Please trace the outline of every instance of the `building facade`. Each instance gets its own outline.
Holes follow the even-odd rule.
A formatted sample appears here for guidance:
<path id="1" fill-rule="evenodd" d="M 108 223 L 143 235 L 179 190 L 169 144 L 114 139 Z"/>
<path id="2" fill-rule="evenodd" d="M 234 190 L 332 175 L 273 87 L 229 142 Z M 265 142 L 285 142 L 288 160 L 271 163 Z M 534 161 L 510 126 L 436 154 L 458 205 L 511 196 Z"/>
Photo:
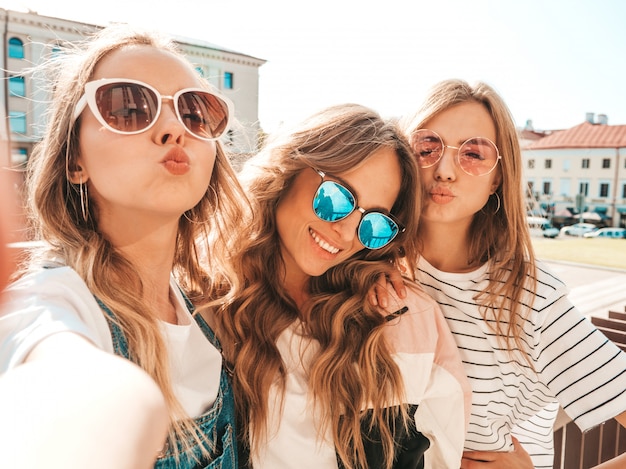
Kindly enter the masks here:
<path id="1" fill-rule="evenodd" d="M 60 49 L 62 43 L 83 40 L 86 36 L 102 27 L 63 19 L 44 16 L 31 12 L 26 13 L 0 9 L 0 23 L 3 33 L 0 49 L 0 67 L 4 74 L 0 91 L 0 116 L 2 124 L 0 128 L 0 166 L 18 168 L 23 167 L 36 143 L 40 140 L 44 127 L 48 84 L 35 74 L 29 73 L 32 68 Z M 258 116 L 259 68 L 266 61 L 199 40 L 174 36 L 173 38 L 187 58 L 195 65 L 198 72 L 234 102 L 236 123 L 223 139 L 236 157 L 240 154 L 241 158 L 255 150 L 261 132 Z"/>
<path id="2" fill-rule="evenodd" d="M 600 217 L 608 226 L 626 226 L 626 125 L 609 126 L 605 115 L 600 114 L 596 119 L 590 112 L 583 123 L 569 129 L 553 131 L 544 137 L 531 141 L 524 142 L 522 149 L 525 179 L 528 185 L 529 202 L 538 202 L 539 206 L 550 215 L 570 212 L 575 216 L 584 214 L 591 221 Z"/>

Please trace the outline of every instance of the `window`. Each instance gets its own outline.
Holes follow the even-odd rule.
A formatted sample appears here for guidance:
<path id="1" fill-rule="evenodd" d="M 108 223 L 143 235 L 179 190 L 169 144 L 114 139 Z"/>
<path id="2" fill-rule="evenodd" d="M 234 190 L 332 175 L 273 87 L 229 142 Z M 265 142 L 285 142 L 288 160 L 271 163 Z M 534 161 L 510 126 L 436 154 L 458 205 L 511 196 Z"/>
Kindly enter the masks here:
<path id="1" fill-rule="evenodd" d="M 626 199 L 626 184 L 624 184 L 622 188 L 622 198 L 625 199 Z"/>
<path id="2" fill-rule="evenodd" d="M 582 168 L 584 169 L 588 169 L 590 166 L 590 159 L 588 158 L 583 158 L 582 161 Z"/>
<path id="3" fill-rule="evenodd" d="M 599 197 L 608 197 L 609 189 L 609 184 L 607 183 L 600 183 L 599 189 Z"/>
<path id="4" fill-rule="evenodd" d="M 579 194 L 583 194 L 584 196 L 588 196 L 589 190 L 589 183 L 585 182 L 581 182 L 579 186 Z"/>
<path id="5" fill-rule="evenodd" d="M 550 159 L 546 159 L 545 162 L 545 169 L 550 169 L 552 166 L 552 160 Z"/>
<path id="6" fill-rule="evenodd" d="M 10 96 L 14 96 L 23 97 L 26 95 L 25 90 L 25 82 L 24 77 L 17 76 L 13 76 L 9 78 L 9 92 Z"/>
<path id="7" fill-rule="evenodd" d="M 559 179 L 559 187 L 558 192 L 556 189 L 552 189 L 554 193 L 557 193 L 564 197 L 570 197 L 571 193 L 572 194 L 576 192 L 572 190 L 572 182 L 571 178 L 563 177 Z"/>
<path id="8" fill-rule="evenodd" d="M 13 37 L 8 40 L 8 54 L 9 58 L 24 59 L 24 49 L 23 42 L 19 38 Z"/>
<path id="9" fill-rule="evenodd" d="M 610 168 L 610 162 L 611 160 L 607 158 L 606 158 L 602 160 L 602 168 L 605 169 Z"/>
<path id="10" fill-rule="evenodd" d="M 10 126 L 11 132 L 21 134 L 26 134 L 26 113 L 22 112 L 17 112 L 11 111 L 9 114 Z"/>
<path id="11" fill-rule="evenodd" d="M 63 53 L 64 52 L 64 48 L 61 44 L 57 43 L 51 43 L 47 46 L 50 50 L 50 54 L 52 57 L 56 57 Z"/>
<path id="12" fill-rule="evenodd" d="M 528 168 L 530 169 L 534 169 L 535 165 L 535 160 L 533 159 L 529 159 L 528 162 Z"/>
<path id="13" fill-rule="evenodd" d="M 224 88 L 227 89 L 233 89 L 234 83 L 234 74 L 231 72 L 225 72 L 224 75 Z"/>
<path id="14" fill-rule="evenodd" d="M 12 164 L 17 165 L 25 164 L 27 160 L 28 156 L 28 153 L 26 148 L 13 148 L 12 151 L 11 160 Z"/>
<path id="15" fill-rule="evenodd" d="M 545 195 L 549 195 L 551 192 L 551 182 L 547 181 L 543 183 L 543 194 Z"/>

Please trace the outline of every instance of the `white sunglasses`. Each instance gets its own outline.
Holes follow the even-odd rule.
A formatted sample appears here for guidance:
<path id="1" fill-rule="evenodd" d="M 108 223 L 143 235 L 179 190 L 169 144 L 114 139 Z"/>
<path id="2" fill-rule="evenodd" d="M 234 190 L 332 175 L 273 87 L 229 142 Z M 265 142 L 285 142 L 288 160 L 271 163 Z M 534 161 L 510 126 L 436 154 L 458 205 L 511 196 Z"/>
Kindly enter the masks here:
<path id="1" fill-rule="evenodd" d="M 161 95 L 154 87 L 137 80 L 117 78 L 95 80 L 85 84 L 85 92 L 78 102 L 72 118 L 75 122 L 87 106 L 102 125 L 109 130 L 118 134 L 131 135 L 146 131 L 154 125 L 160 115 L 163 100 L 172 101 L 178 119 L 190 134 L 200 139 L 210 141 L 216 140 L 227 131 L 233 111 L 233 104 L 228 98 L 201 88 L 185 88 L 170 96 Z"/>

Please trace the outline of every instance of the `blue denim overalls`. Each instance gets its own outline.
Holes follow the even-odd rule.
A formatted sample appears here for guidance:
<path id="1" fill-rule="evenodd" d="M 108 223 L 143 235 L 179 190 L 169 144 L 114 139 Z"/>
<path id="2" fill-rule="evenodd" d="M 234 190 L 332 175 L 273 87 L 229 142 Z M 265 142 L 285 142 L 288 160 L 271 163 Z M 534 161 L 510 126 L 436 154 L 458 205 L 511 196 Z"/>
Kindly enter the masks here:
<path id="1" fill-rule="evenodd" d="M 223 358 L 218 395 L 214 403 L 208 411 L 194 420 L 203 434 L 206 447 L 211 455 L 209 459 L 203 458 L 198 444 L 192 445 L 192 451 L 197 460 L 185 453 L 180 453 L 178 463 L 170 447 L 165 454 L 157 459 L 154 469 L 238 469 L 237 448 L 235 436 L 235 418 L 234 397 L 226 362 Z M 127 340 L 117 324 L 110 319 L 116 318 L 109 308 L 96 298 L 97 302 L 106 314 L 111 331 L 115 353 L 129 359 Z M 217 338 L 208 325 L 200 315 L 194 315 L 196 321 L 207 338 L 217 349 L 221 351 L 221 347 Z M 194 308 L 190 301 L 185 297 L 187 307 L 192 314 Z"/>

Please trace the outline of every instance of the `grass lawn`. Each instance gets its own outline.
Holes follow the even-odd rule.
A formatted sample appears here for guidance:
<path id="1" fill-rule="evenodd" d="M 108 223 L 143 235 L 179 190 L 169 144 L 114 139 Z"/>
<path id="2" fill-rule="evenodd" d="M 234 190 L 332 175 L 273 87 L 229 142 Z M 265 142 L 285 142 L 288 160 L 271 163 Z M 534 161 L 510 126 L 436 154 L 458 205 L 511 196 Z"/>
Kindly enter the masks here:
<path id="1" fill-rule="evenodd" d="M 588 238 L 568 237 L 560 236 L 554 239 L 534 237 L 532 239 L 537 258 L 549 260 L 557 260 L 585 264 L 589 264 L 626 270 L 626 239 L 610 239 Z"/>

